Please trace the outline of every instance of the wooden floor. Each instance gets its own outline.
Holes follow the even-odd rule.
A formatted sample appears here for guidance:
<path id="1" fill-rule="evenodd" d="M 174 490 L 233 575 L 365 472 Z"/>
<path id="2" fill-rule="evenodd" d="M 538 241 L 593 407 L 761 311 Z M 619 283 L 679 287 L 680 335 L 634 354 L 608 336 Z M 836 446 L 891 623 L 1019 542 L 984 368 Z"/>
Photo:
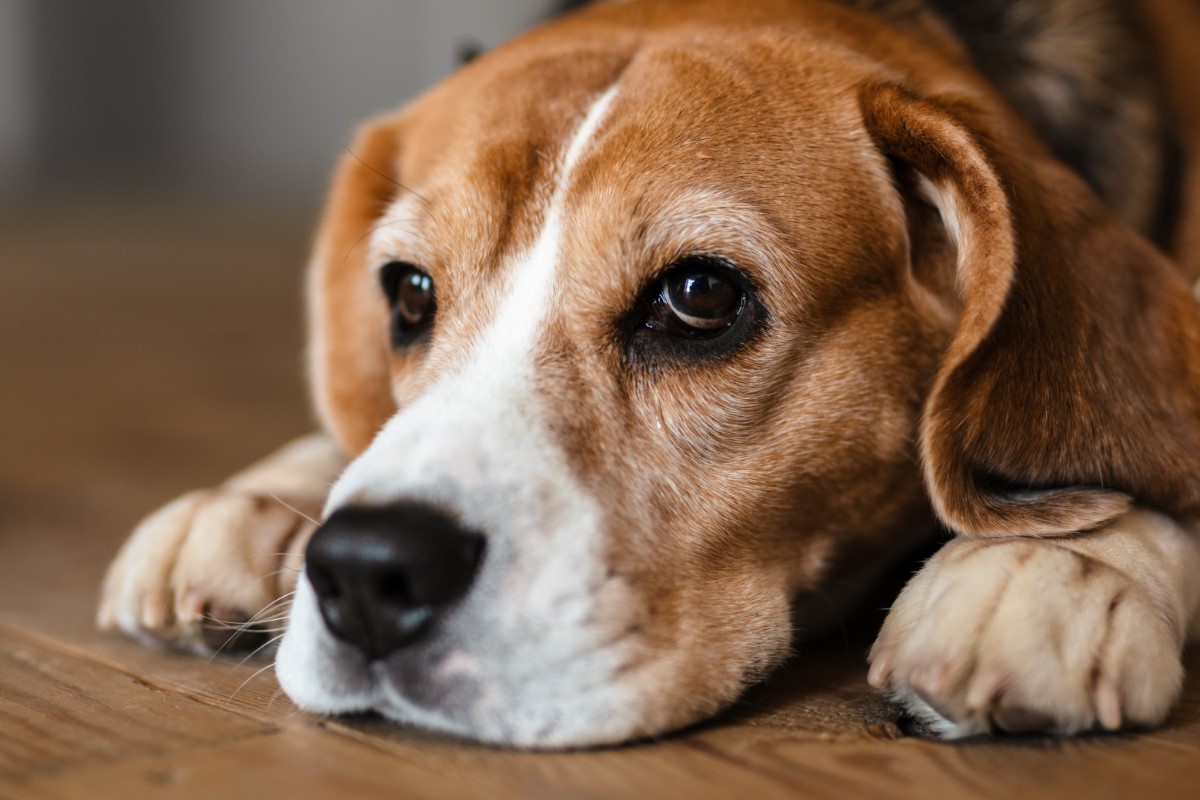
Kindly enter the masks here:
<path id="1" fill-rule="evenodd" d="M 1095 736 L 1069 741 L 1015 738 L 949 745 L 922 739 L 866 688 L 863 655 L 876 620 L 866 620 L 824 645 L 804 647 L 786 669 L 719 720 L 658 741 L 588 752 L 542 755 L 497 750 L 433 737 L 368 719 L 320 719 L 299 712 L 282 696 L 265 662 L 243 664 L 158 653 L 91 628 L 97 585 L 110 555 L 140 515 L 181 491 L 213 483 L 311 424 L 302 393 L 299 270 L 307 244 L 309 215 L 198 204 L 80 201 L 0 211 L 0 797 L 482 797 L 486 798 L 737 797 L 892 798 L 945 796 L 1091 798 L 1200 797 L 1200 658 L 1190 654 L 1186 697 L 1163 730 L 1133 735 Z"/>

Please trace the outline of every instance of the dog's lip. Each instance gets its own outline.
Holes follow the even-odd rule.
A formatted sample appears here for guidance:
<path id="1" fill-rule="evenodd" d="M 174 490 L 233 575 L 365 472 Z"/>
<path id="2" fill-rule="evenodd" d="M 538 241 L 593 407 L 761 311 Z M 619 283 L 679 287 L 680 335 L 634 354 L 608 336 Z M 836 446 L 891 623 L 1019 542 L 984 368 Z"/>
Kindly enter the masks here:
<path id="1" fill-rule="evenodd" d="M 456 697 L 458 693 L 452 683 L 440 686 L 441 691 L 434 697 L 423 699 L 406 690 L 406 683 L 394 674 L 388 672 L 386 663 L 372 666 L 372 675 L 375 698 L 370 710 L 408 726 L 415 723 L 422 727 L 443 733 L 471 738 L 475 726 L 471 723 L 495 701 L 483 705 L 478 697 L 472 702 L 470 692 L 466 698 Z"/>
<path id="2" fill-rule="evenodd" d="M 449 714 L 457 705 L 450 701 L 453 695 L 470 692 L 471 687 L 477 686 L 480 669 L 477 657 L 460 648 L 432 658 L 414 651 L 395 653 L 384 659 L 369 661 L 357 654 L 339 664 L 339 678 L 363 685 L 354 693 L 369 696 L 365 710 L 374 710 L 387 716 L 390 707 L 401 713 L 419 709 L 424 713 Z"/>

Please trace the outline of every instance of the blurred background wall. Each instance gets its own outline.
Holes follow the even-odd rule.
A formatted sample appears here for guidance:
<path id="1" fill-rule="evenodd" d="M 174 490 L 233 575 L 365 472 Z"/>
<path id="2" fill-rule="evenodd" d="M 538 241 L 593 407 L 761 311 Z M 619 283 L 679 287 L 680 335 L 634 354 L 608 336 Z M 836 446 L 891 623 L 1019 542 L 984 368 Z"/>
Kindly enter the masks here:
<path id="1" fill-rule="evenodd" d="M 92 548 L 77 549 L 98 570 L 137 517 L 184 490 L 211 484 L 313 425 L 304 390 L 302 274 L 329 174 L 360 119 L 403 103 L 455 68 L 463 48 L 492 46 L 535 23 L 548 11 L 552 0 L 0 0 L 0 443 L 0 554 L 43 541 L 52 526 Z"/>
<path id="2" fill-rule="evenodd" d="M 79 187 L 205 193 L 238 193 L 251 198 L 318 201 L 331 166 L 359 119 L 399 105 L 453 69 L 463 48 L 494 45 L 534 23 L 550 9 L 551 0 L 0 0 L 0 191 L 10 199 L 36 193 L 72 191 Z"/>

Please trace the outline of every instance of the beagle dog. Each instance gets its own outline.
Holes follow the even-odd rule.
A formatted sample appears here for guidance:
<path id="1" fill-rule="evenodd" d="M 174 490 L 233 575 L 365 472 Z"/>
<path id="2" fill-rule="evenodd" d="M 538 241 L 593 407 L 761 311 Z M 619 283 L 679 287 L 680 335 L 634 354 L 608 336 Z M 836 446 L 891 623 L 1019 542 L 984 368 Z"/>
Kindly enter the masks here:
<path id="1" fill-rule="evenodd" d="M 812 627 L 802 601 L 833 581 L 862 583 L 936 529 L 954 534 L 899 595 L 870 653 L 869 679 L 947 738 L 999 731 L 1077 732 L 1161 723 L 1181 690 L 1181 647 L 1200 630 L 1200 314 L 1191 290 L 1200 268 L 1200 6 L 1178 0 L 755 0 L 631 0 L 595 3 L 482 56 L 403 109 L 366 123 L 338 168 L 309 271 L 311 385 L 323 432 L 292 444 L 218 487 L 185 495 L 144 520 L 115 560 L 104 585 L 98 623 L 152 641 L 205 652 L 220 645 L 205 620 L 288 620 L 275 662 L 281 686 L 300 708 L 326 714 L 372 710 L 400 722 L 498 744 L 542 749 L 594 745 L 666 732 L 716 713 L 788 656 L 795 630 Z"/>

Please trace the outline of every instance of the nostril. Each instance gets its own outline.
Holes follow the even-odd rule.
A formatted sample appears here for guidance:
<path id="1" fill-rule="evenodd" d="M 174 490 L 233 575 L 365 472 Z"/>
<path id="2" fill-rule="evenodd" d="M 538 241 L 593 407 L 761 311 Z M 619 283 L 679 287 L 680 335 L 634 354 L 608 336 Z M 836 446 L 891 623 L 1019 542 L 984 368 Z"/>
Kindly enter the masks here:
<path id="1" fill-rule="evenodd" d="M 455 537 L 453 541 L 444 542 L 436 557 L 424 558 L 409 574 L 404 587 L 410 603 L 417 605 L 444 606 L 454 602 L 464 595 L 474 581 L 483 551 L 483 538 L 474 533 Z"/>
<path id="2" fill-rule="evenodd" d="M 408 578 L 401 574 L 392 574 L 384 577 L 379 583 L 376 590 L 376 595 L 382 604 L 390 606 L 403 607 L 415 605 L 410 591 Z"/>
<path id="3" fill-rule="evenodd" d="M 376 508 L 347 507 L 337 511 L 317 530 L 306 549 L 306 575 L 316 596 L 321 615 L 330 633 L 357 648 L 371 658 L 381 658 L 430 631 L 441 614 L 467 594 L 479 569 L 485 547 L 484 536 L 464 528 L 442 512 L 421 504 Z"/>

